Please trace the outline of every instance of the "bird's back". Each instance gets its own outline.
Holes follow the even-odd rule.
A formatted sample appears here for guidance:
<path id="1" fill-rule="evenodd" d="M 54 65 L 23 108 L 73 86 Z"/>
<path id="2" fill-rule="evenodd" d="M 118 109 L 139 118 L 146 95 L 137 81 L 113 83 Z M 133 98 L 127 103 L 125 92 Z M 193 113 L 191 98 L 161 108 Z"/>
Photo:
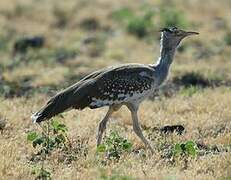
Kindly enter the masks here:
<path id="1" fill-rule="evenodd" d="M 99 71 L 94 72 L 84 78 L 71 87 L 63 91 L 65 92 L 70 90 L 68 89 L 74 89 L 73 95 L 69 97 L 75 97 L 70 100 L 69 104 L 73 104 L 73 108 L 78 109 L 84 109 L 85 107 L 89 107 L 93 109 L 114 104 L 120 104 L 126 102 L 138 100 L 137 98 L 141 98 L 147 94 L 152 89 L 152 85 L 154 81 L 153 76 L 154 69 L 149 66 L 144 65 L 140 64 L 125 64 L 123 65 L 115 66 L 106 68 Z"/>
<path id="2" fill-rule="evenodd" d="M 144 65 L 140 64 L 127 64 L 111 67 L 93 72 L 75 84 L 65 89 L 50 99 L 46 105 L 39 111 L 33 116 L 36 121 L 39 117 L 42 121 L 44 119 L 48 119 L 59 113 L 71 108 L 79 109 L 83 109 L 87 107 L 94 108 L 98 108 L 104 106 L 109 106 L 113 104 L 120 104 L 126 102 L 133 101 L 137 101 L 143 99 L 151 91 L 154 80 L 153 77 L 153 73 L 154 69 L 149 66 Z"/>
<path id="3" fill-rule="evenodd" d="M 96 108 L 101 107 L 106 105 L 119 104 L 124 102 L 135 101 L 147 95 L 148 92 L 152 89 L 154 81 L 153 76 L 153 69 L 148 66 L 137 64 L 128 64 L 126 65 L 118 66 L 111 69 L 96 77 L 95 80 L 94 90 L 90 92 L 90 101 L 89 108 Z"/>

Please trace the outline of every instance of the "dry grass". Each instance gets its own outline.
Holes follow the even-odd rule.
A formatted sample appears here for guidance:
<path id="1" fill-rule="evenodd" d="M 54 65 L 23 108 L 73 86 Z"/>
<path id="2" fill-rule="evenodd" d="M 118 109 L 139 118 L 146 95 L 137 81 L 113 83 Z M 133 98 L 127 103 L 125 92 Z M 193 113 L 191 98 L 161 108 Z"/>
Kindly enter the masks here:
<path id="1" fill-rule="evenodd" d="M 226 0 L 217 1 L 209 0 L 202 1 L 196 0 L 176 1 L 171 2 L 177 5 L 184 13 L 191 25 L 186 28 L 200 31 L 200 36 L 183 41 L 185 50 L 176 54 L 176 59 L 171 69 L 170 80 L 189 72 L 197 72 L 209 79 L 217 79 L 223 82 L 223 86 L 213 87 L 207 87 L 190 94 L 187 89 L 174 92 L 170 97 L 161 96 L 154 101 L 150 99 L 143 103 L 139 113 L 142 125 L 148 127 L 161 127 L 168 124 L 180 124 L 184 126 L 187 132 L 183 136 L 173 135 L 166 137 L 161 136 L 151 139 L 154 134 L 147 130 L 143 132 L 149 137 L 157 152 L 151 157 L 132 131 L 130 115 L 126 108 L 114 114 L 107 128 L 116 130 L 123 136 L 133 142 L 133 150 L 141 150 L 141 153 L 125 153 L 118 162 L 112 162 L 105 166 L 100 163 L 96 153 L 96 128 L 106 109 L 91 110 L 87 109 L 81 112 L 71 111 L 63 114 L 64 118 L 59 120 L 66 124 L 68 128 L 68 136 L 71 140 L 82 139 L 88 139 L 88 154 L 86 158 L 80 158 L 68 165 L 58 161 L 59 153 L 56 152 L 45 161 L 45 166 L 52 174 L 52 179 L 101 179 L 103 175 L 117 179 L 209 179 L 231 179 L 231 156 L 230 152 L 231 142 L 231 93 L 230 89 L 231 75 L 230 46 L 225 44 L 224 37 L 231 29 L 231 21 L 230 2 Z M 33 179 L 32 168 L 36 163 L 30 161 L 31 155 L 35 151 L 31 145 L 26 139 L 27 133 L 33 130 L 41 132 L 41 128 L 30 122 L 30 114 L 39 109 L 57 89 L 61 89 L 76 81 L 83 76 L 96 69 L 115 64 L 135 62 L 142 63 L 152 63 L 153 57 L 157 59 L 159 51 L 158 34 L 150 35 L 145 39 L 140 39 L 126 32 L 125 28 L 119 23 L 110 18 L 112 12 L 122 7 L 128 7 L 139 14 L 141 7 L 146 6 L 140 2 L 99 0 L 93 1 L 71 1 L 58 3 L 54 0 L 45 1 L 19 0 L 0 1 L 0 53 L 1 57 L 0 66 L 0 86 L 16 83 L 19 90 L 29 84 L 30 90 L 24 94 L 16 93 L 11 96 L 0 95 L 0 119 L 6 119 L 7 124 L 0 133 L 0 179 Z M 164 149 L 159 148 L 160 143 L 173 144 L 188 140 L 192 140 L 210 147 L 214 146 L 218 147 L 219 152 L 200 155 L 194 159 L 188 159 L 187 167 L 182 159 L 172 163 L 170 158 L 163 157 Z M 31 50 L 22 58 L 13 58 L 11 53 L 14 42 L 20 37 L 30 35 L 43 35 L 46 39 L 45 47 L 37 50 Z M 94 17 L 100 23 L 100 28 L 93 31 L 89 31 L 80 27 L 81 22 L 85 19 Z M 84 39 L 90 36 L 97 36 L 100 40 L 100 44 L 89 46 L 83 43 Z M 158 13 L 161 1 L 155 1 L 146 3 L 156 11 L 153 21 L 158 22 Z M 65 49 L 66 53 L 76 51 L 76 56 L 69 56 L 59 61 L 57 53 L 61 49 Z M 64 27 L 58 27 L 60 18 L 64 18 Z"/>

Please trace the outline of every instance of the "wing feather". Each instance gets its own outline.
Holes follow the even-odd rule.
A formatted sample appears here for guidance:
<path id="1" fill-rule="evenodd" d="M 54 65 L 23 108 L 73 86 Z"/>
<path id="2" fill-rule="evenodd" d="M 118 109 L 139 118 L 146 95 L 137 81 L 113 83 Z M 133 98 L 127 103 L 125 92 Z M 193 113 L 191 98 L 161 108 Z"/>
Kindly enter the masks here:
<path id="1" fill-rule="evenodd" d="M 67 88 L 60 92 L 49 100 L 45 106 L 32 116 L 33 122 L 40 122 L 46 119 L 48 119 L 71 108 L 82 109 L 86 107 L 95 108 L 122 102 L 128 97 L 132 97 L 134 93 L 141 93 L 146 90 L 150 88 L 153 81 L 152 76 L 153 68 L 147 66 L 135 64 L 130 64 L 114 67 L 112 67 L 98 71 L 92 73 L 81 80 L 75 84 Z"/>

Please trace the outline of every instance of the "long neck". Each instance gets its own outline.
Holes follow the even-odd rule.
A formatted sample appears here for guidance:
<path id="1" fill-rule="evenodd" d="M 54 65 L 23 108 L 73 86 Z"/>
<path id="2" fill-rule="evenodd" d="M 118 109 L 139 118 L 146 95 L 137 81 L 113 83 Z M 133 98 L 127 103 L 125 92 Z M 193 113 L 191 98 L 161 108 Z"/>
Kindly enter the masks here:
<path id="1" fill-rule="evenodd" d="M 158 79 L 158 83 L 161 84 L 167 77 L 169 70 L 169 68 L 173 60 L 176 48 L 177 47 L 169 48 L 164 42 L 163 44 L 163 40 L 161 37 L 161 45 L 160 52 L 160 56 L 156 64 L 153 65 L 154 70 L 155 68 L 154 75 L 157 75 Z"/>
<path id="2" fill-rule="evenodd" d="M 166 49 L 162 47 L 161 46 L 160 56 L 158 61 L 156 65 L 162 68 L 166 68 L 168 69 L 172 63 L 174 56 L 175 52 L 175 48 L 173 49 Z"/>
<path id="3" fill-rule="evenodd" d="M 157 67 L 162 69 L 166 69 L 168 70 L 173 60 L 176 49 L 176 47 L 174 46 L 171 47 L 164 39 L 162 34 L 160 42 L 160 56 L 156 64 L 154 65 Z"/>

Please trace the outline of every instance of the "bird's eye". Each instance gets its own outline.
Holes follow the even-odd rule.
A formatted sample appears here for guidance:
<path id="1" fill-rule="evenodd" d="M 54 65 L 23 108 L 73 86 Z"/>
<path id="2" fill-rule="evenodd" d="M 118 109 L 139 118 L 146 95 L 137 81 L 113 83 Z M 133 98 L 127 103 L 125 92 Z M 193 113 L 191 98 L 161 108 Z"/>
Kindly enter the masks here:
<path id="1" fill-rule="evenodd" d="M 159 31 L 164 32 L 170 32 L 172 31 L 168 28 L 163 28 Z"/>
<path id="2" fill-rule="evenodd" d="M 174 26 L 175 27 L 172 27 L 173 32 L 174 31 L 177 31 L 178 28 Z"/>
<path id="3" fill-rule="evenodd" d="M 182 32 L 178 31 L 173 32 L 176 34 L 174 35 L 181 35 L 181 33 Z"/>

